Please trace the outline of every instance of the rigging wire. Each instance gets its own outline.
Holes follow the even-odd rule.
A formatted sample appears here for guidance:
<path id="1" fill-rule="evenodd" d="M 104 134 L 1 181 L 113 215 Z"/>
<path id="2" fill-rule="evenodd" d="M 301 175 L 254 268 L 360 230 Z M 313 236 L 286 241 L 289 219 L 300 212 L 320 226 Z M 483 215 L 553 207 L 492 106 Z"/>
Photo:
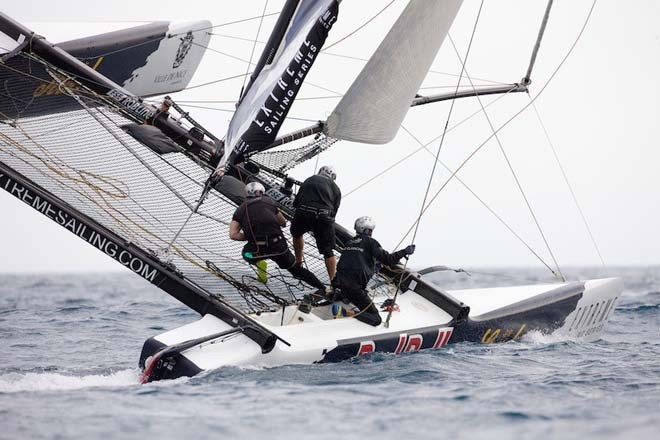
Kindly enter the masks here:
<path id="1" fill-rule="evenodd" d="M 358 61 L 366 63 L 369 59 L 367 58 L 348 55 L 331 52 L 322 52 L 323 55 L 347 59 Z M 209 35 L 215 36 L 242 41 L 246 41 L 253 42 L 252 39 L 224 34 L 210 33 Z M 483 78 L 473 77 L 473 80 L 477 80 L 492 84 L 499 85 L 506 85 L 510 83 L 505 82 L 487 79 Z M 458 74 L 447 72 L 440 71 L 432 69 L 428 71 L 430 73 L 442 75 L 446 76 L 457 77 Z M 266 44 L 266 42 L 260 40 L 257 44 Z"/>
<path id="2" fill-rule="evenodd" d="M 547 268 L 552 269 L 535 250 L 493 209 L 480 197 L 461 179 L 457 176 L 456 178 L 458 182 L 474 196 L 497 220 L 503 225 Z M 401 128 L 407 133 L 430 154 L 433 156 L 433 153 L 428 149 L 426 145 L 422 144 L 420 140 L 404 126 Z M 443 162 L 444 161 L 439 160 L 439 162 L 450 174 L 454 171 Z"/>
<path id="3" fill-rule="evenodd" d="M 179 104 L 185 103 L 194 104 L 231 104 L 235 103 L 235 100 L 177 100 L 176 103 Z M 308 100 L 337 99 L 343 97 L 341 96 L 331 95 L 333 96 L 323 96 L 301 97 L 297 97 L 295 101 Z M 0 91 L 0 95 L 4 95 L 1 93 Z"/>
<path id="4" fill-rule="evenodd" d="M 441 138 L 437 150 L 431 173 L 420 209 L 420 213 L 416 221 L 411 243 L 414 244 L 425 209 L 426 201 L 428 197 L 441 152 L 454 108 L 456 99 L 452 99 L 451 103 Z M 484 0 L 481 1 L 475 21 L 466 52 L 465 60 L 462 62 L 461 71 L 455 89 L 454 95 L 457 95 L 462 80 L 462 76 L 465 71 L 466 65 L 480 18 L 483 7 Z M 394 297 L 392 306 L 389 311 L 385 323 L 385 327 L 388 328 L 396 300 L 403 280 L 403 275 L 399 279 Z M 402 271 L 405 273 L 409 259 L 407 257 Z"/>
<path id="5" fill-rule="evenodd" d="M 494 131 L 497 133 L 507 126 L 535 102 L 547 88 L 576 47 L 589 22 L 596 4 L 598 0 L 594 0 L 590 8 L 583 24 L 576 38 L 563 58 L 545 83 L 534 97 L 530 99 L 530 103 L 524 106 Z M 425 212 L 436 199 L 441 192 L 445 189 L 448 184 L 457 174 L 493 137 L 492 133 L 466 158 L 438 190 L 431 199 L 424 209 Z M 415 225 L 413 224 L 404 235 L 397 246 L 398 247 L 412 231 Z"/>
<path id="6" fill-rule="evenodd" d="M 335 46 L 356 34 L 361 30 L 368 25 L 380 15 L 388 9 L 396 0 L 392 0 L 373 16 L 349 33 L 322 49 L 321 52 L 323 52 L 330 48 Z"/>
<path id="7" fill-rule="evenodd" d="M 434 138 L 409 154 L 405 156 L 393 164 L 349 191 L 343 196 L 344 199 L 353 193 L 357 191 L 388 172 L 406 160 L 438 140 L 443 135 L 439 135 Z M 447 132 L 449 133 L 477 115 L 481 112 L 481 110 L 477 110 L 460 121 L 448 129 Z M 510 93 L 510 91 L 501 95 L 486 105 L 487 108 L 502 99 Z"/>
<path id="8" fill-rule="evenodd" d="M 247 75 L 251 74 L 251 72 L 247 72 L 249 73 L 243 74 L 235 75 L 208 82 L 195 85 L 191 86 L 189 86 L 181 90 L 181 91 L 185 90 L 189 90 L 206 86 L 214 84 L 231 80 L 247 76 Z"/>
<path id="9" fill-rule="evenodd" d="M 266 17 L 275 16 L 281 13 L 278 11 L 272 13 L 264 14 L 247 18 L 219 24 L 194 30 L 191 32 L 198 32 L 236 24 L 243 23 L 248 21 L 257 20 L 257 19 L 262 20 Z M 170 34 L 169 37 L 175 37 L 180 35 L 184 35 L 188 32 L 182 32 L 175 34 Z"/>
<path id="10" fill-rule="evenodd" d="M 198 47 L 202 48 L 211 52 L 219 54 L 235 60 L 243 62 L 248 64 L 248 68 L 254 64 L 252 62 L 231 54 L 212 48 L 209 46 L 205 46 L 201 44 L 193 42 L 191 44 Z"/>
<path id="11" fill-rule="evenodd" d="M 202 106 L 187 104 L 178 104 L 182 107 L 194 108 L 210 110 L 217 111 L 233 113 L 236 111 L 232 109 L 227 109 L 215 107 Z M 295 120 L 299 121 L 315 123 L 318 122 L 318 119 L 313 119 L 303 118 L 291 116 L 287 116 L 287 119 Z"/>
<path id="12" fill-rule="evenodd" d="M 589 235 L 589 236 L 603 267 L 606 266 L 604 259 L 587 220 L 583 210 L 578 200 L 573 188 L 561 162 L 555 147 L 550 137 L 547 129 L 541 117 L 536 105 L 532 101 L 532 107 L 537 118 L 541 126 L 548 144 L 550 147 L 554 157 L 562 174 L 564 180 L 570 192 L 575 205 L 578 210 L 584 225 Z M 528 97 L 532 98 L 528 93 Z"/>
<path id="13" fill-rule="evenodd" d="M 114 50 L 104 53 L 98 54 L 92 57 L 79 57 L 80 60 L 95 59 L 101 56 L 106 56 L 132 49 L 138 47 L 157 41 L 162 40 L 163 36 L 161 35 L 130 46 Z M 195 33 L 205 31 L 207 30 L 245 22 L 275 15 L 279 15 L 279 12 L 262 15 L 223 23 L 190 31 L 190 32 Z M 173 34 L 169 34 L 165 37 L 169 39 L 179 36 L 187 34 L 189 31 Z"/>
<path id="14" fill-rule="evenodd" d="M 504 158 L 511 173 L 522 196 L 533 220 L 545 244 L 557 270 L 558 274 L 565 283 L 566 280 L 555 256 L 537 217 L 532 207 L 528 197 L 516 173 L 499 137 L 478 93 L 476 93 L 476 89 L 466 68 L 465 75 L 473 89 L 478 102 L 491 130 L 495 140 Z M 451 44 L 459 60 L 465 65 L 451 36 L 452 35 L 448 35 Z"/>
<path id="15" fill-rule="evenodd" d="M 266 0 L 264 6 L 264 7 L 259 24 L 254 40 L 248 64 L 246 73 L 243 79 L 243 84 L 241 90 L 241 98 L 243 94 L 247 77 L 252 61 L 262 27 L 263 21 L 269 1 L 270 0 Z"/>

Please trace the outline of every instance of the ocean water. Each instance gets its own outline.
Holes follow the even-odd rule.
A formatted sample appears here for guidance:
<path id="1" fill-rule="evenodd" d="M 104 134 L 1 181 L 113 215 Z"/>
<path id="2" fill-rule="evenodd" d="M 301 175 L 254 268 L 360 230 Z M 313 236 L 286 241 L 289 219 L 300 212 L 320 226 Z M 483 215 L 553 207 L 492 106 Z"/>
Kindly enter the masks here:
<path id="1" fill-rule="evenodd" d="M 600 341 L 588 345 L 539 334 L 526 336 L 522 341 L 491 345 L 457 344 L 445 349 L 394 356 L 381 354 L 336 364 L 285 367 L 270 369 L 222 369 L 191 378 L 139 385 L 137 362 L 143 340 L 153 335 L 198 319 L 194 314 L 148 283 L 130 274 L 50 275 L 0 275 L 0 439 L 44 438 L 262 438 L 266 439 L 407 438 L 556 438 L 560 439 L 657 438 L 660 432 L 660 268 L 650 268 L 576 269 L 567 271 L 570 278 L 618 275 L 625 279 L 625 290 Z M 475 270 L 472 275 L 443 273 L 433 278 L 444 287 L 523 284 L 548 280 L 541 270 L 504 270 L 505 275 Z"/>

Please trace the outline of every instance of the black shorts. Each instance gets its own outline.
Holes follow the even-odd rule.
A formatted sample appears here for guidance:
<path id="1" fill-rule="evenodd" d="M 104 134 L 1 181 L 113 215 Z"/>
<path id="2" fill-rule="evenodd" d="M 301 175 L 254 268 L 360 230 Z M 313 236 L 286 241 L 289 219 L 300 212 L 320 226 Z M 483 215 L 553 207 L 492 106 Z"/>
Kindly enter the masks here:
<path id="1" fill-rule="evenodd" d="M 335 233 L 334 220 L 324 215 L 319 215 L 307 212 L 296 211 L 293 219 L 291 223 L 291 235 L 295 238 L 301 237 L 304 233 L 313 232 L 319 252 L 324 258 L 328 258 L 334 256 L 333 250 L 335 246 Z"/>

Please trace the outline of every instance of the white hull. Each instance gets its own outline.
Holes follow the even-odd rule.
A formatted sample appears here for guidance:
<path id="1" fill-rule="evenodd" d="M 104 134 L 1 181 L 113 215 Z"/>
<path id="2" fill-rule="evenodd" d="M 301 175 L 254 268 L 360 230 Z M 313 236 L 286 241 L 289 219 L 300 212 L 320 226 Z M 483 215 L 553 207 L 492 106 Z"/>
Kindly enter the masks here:
<path id="1" fill-rule="evenodd" d="M 518 339 L 528 332 L 558 333 L 570 339 L 589 341 L 598 339 L 622 289 L 621 279 L 613 278 L 572 283 L 449 291 L 452 296 L 472 307 L 468 319 L 456 322 L 443 310 L 413 291 L 400 295 L 397 301 L 400 310 L 393 313 L 389 328 L 383 325 L 372 327 L 353 318 L 332 319 L 330 306 L 315 307 L 310 314 L 299 311 L 296 306 L 288 306 L 285 310 L 252 317 L 290 345 L 279 340 L 271 351 L 263 354 L 259 345 L 242 333 L 234 333 L 209 340 L 186 349 L 167 359 L 159 359 L 158 365 L 150 365 L 154 354 L 166 347 L 225 331 L 232 332 L 232 326 L 209 314 L 197 321 L 154 337 L 146 341 L 140 364 L 150 366 L 154 370 L 146 380 L 192 375 L 202 371 L 227 366 L 271 367 L 290 364 L 306 364 L 337 361 L 373 351 L 391 352 L 414 351 L 421 349 L 438 349 L 449 343 L 468 341 L 488 343 L 508 341 Z M 374 299 L 377 306 L 385 300 L 386 295 Z M 387 312 L 381 312 L 384 321 Z"/>

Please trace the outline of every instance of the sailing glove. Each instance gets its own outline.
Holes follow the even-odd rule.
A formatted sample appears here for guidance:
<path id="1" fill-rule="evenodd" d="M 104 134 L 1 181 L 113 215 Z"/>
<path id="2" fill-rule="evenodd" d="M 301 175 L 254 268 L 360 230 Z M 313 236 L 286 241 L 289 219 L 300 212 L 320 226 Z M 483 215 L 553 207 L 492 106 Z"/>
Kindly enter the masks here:
<path id="1" fill-rule="evenodd" d="M 404 256 L 408 257 L 409 256 L 413 254 L 415 252 L 415 248 L 416 248 L 414 244 L 412 244 L 410 245 L 404 249 Z"/>

